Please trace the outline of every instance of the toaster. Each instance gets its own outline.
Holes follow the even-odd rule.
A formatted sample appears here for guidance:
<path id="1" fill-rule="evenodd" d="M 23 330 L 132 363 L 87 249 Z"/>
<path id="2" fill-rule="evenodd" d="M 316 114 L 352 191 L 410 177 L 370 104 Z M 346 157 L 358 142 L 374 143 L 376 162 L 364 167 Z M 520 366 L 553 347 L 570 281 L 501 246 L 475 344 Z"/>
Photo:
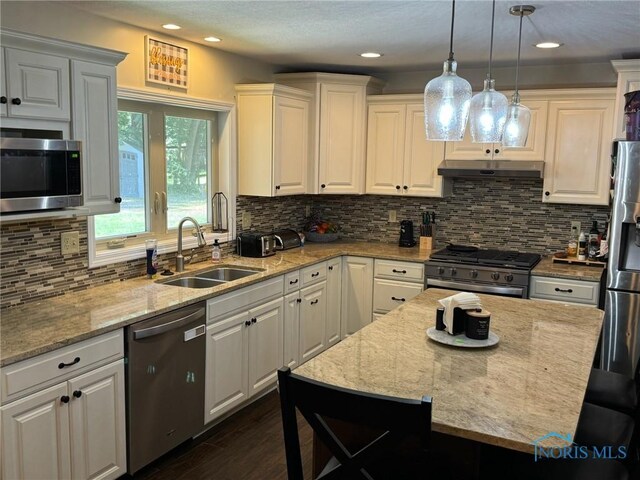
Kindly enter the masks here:
<path id="1" fill-rule="evenodd" d="M 289 229 L 284 229 L 273 232 L 275 239 L 275 246 L 276 250 L 284 250 L 303 246 L 299 234 L 295 230 Z"/>
<path id="2" fill-rule="evenodd" d="M 273 255 L 276 253 L 275 242 L 275 238 L 273 234 L 252 233 L 242 233 L 237 236 L 237 252 L 240 256 L 251 257 L 264 257 Z"/>

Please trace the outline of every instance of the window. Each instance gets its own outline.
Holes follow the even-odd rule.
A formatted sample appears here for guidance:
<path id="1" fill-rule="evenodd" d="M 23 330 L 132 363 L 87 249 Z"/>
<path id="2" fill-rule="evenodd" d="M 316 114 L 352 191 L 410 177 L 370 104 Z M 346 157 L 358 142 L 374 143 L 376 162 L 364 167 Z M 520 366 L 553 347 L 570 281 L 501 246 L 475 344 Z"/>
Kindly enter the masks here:
<path id="1" fill-rule="evenodd" d="M 184 106 L 184 100 L 181 106 L 127 99 L 119 99 L 118 106 L 119 159 L 121 208 L 118 214 L 98 215 L 89 219 L 90 267 L 127 259 L 144 256 L 144 240 L 150 238 L 159 239 L 159 251 L 163 253 L 174 250 L 177 242 L 177 228 L 181 219 L 187 216 L 195 218 L 202 226 L 210 226 L 212 220 L 211 198 L 216 191 L 225 191 L 233 200 L 229 206 L 230 213 L 235 205 L 235 193 L 230 186 L 234 184 L 230 176 L 233 170 L 229 166 L 230 133 L 228 128 L 231 106 L 222 110 L 214 108 L 191 108 Z M 185 246 L 190 248 L 192 224 L 186 223 L 183 237 Z M 234 235 L 230 234 L 207 234 L 209 244 L 215 237 L 225 242 Z M 125 249 L 117 253 L 112 247 L 121 245 L 121 239 L 125 239 Z"/>

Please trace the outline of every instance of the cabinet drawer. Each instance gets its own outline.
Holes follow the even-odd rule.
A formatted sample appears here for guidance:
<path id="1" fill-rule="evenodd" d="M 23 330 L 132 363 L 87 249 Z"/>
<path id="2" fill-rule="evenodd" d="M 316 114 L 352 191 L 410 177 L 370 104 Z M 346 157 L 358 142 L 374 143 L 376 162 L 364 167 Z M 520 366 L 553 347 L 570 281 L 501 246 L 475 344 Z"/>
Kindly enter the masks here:
<path id="1" fill-rule="evenodd" d="M 562 301 L 592 305 L 597 305 L 599 296 L 599 282 L 574 281 L 570 280 L 546 277 L 539 277 L 531 276 L 530 298 L 535 299 L 535 298 Z"/>
<path id="2" fill-rule="evenodd" d="M 291 292 L 298 290 L 300 287 L 300 272 L 301 271 L 297 270 L 289 273 L 284 276 L 284 291 L 285 295 Z"/>
<path id="3" fill-rule="evenodd" d="M 226 316 L 230 313 L 240 310 L 247 310 L 252 307 L 269 299 L 283 295 L 283 275 L 274 279 L 264 281 L 254 285 L 217 297 L 215 297 L 207 301 L 207 324 L 211 324 L 220 318 Z"/>
<path id="4" fill-rule="evenodd" d="M 409 282 L 424 283 L 424 263 L 402 262 L 376 259 L 374 267 L 374 276 L 377 278 L 383 278 L 400 280 Z"/>
<path id="5" fill-rule="evenodd" d="M 326 280 L 327 272 L 327 266 L 326 262 L 323 262 L 304 268 L 300 270 L 301 282 L 301 286 L 306 286 L 311 285 L 323 280 Z"/>
<path id="6" fill-rule="evenodd" d="M 377 313 L 388 312 L 405 303 L 422 292 L 424 286 L 406 282 L 401 282 L 374 278 L 373 309 Z"/>
<path id="7" fill-rule="evenodd" d="M 2 383 L 2 402 L 14 400 L 33 391 L 67 379 L 73 374 L 77 374 L 118 359 L 124 357 L 124 339 L 122 329 L 74 344 L 6 367 L 1 370 L 0 376 Z"/>

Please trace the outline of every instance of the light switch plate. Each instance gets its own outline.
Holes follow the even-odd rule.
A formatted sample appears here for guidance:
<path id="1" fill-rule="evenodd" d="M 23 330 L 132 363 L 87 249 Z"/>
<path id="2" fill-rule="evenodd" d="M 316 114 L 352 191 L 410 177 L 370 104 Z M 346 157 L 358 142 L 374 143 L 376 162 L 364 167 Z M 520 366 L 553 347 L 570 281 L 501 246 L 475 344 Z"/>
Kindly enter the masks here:
<path id="1" fill-rule="evenodd" d="M 250 228 L 252 224 L 251 213 L 247 212 L 243 212 L 242 217 L 242 228 L 244 229 L 248 229 Z"/>
<path id="2" fill-rule="evenodd" d="M 79 254 L 79 232 L 75 231 L 61 233 L 61 255 L 75 254 Z"/>
<path id="3" fill-rule="evenodd" d="M 571 231 L 572 237 L 573 237 L 577 238 L 579 235 L 581 231 L 581 222 L 579 221 L 571 221 Z"/>
<path id="4" fill-rule="evenodd" d="M 395 222 L 397 221 L 397 217 L 396 210 L 389 210 L 388 215 L 388 222 Z"/>

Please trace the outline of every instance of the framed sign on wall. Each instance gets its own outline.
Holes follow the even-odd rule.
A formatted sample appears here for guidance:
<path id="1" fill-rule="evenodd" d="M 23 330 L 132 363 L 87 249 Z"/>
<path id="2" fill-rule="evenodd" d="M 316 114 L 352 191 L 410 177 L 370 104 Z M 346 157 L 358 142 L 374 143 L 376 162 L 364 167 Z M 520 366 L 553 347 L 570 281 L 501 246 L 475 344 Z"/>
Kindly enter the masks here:
<path id="1" fill-rule="evenodd" d="M 188 88 L 188 48 L 169 43 L 155 39 L 149 36 L 145 36 L 145 57 L 146 81 L 154 83 L 182 88 Z"/>

